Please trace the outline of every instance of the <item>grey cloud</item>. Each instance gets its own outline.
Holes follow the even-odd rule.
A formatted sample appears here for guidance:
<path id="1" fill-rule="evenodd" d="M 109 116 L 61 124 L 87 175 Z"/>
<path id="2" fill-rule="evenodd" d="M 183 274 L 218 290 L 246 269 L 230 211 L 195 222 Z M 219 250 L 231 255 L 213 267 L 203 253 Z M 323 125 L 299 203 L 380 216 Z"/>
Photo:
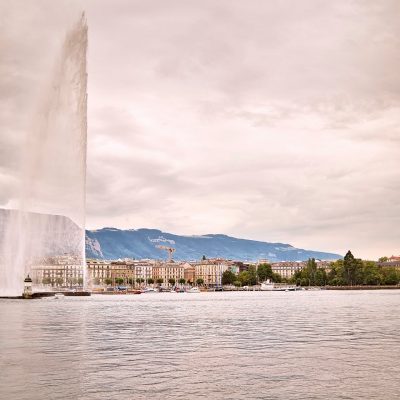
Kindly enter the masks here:
<path id="1" fill-rule="evenodd" d="M 186 234 L 221 232 L 257 239 L 290 242 L 297 246 L 342 252 L 353 246 L 360 256 L 376 256 L 399 251 L 398 206 L 400 162 L 398 158 L 400 82 L 399 27 L 400 4 L 397 0 L 328 2 L 321 0 L 267 2 L 259 0 L 242 1 L 118 0 L 57 1 L 3 1 L 0 5 L 0 100 L 0 167 L 1 203 L 7 204 L 13 193 L 18 155 L 41 89 L 52 66 L 65 31 L 84 6 L 89 24 L 89 130 L 87 206 L 89 227 L 111 226 L 127 227 L 150 226 Z"/>

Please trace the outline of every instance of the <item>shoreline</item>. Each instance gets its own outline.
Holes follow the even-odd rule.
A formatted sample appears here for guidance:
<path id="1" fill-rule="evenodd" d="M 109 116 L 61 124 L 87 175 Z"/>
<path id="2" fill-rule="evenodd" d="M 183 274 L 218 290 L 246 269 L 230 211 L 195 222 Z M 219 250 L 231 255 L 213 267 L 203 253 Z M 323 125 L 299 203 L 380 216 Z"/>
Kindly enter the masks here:
<path id="1" fill-rule="evenodd" d="M 392 289 L 390 290 L 400 289 L 400 285 L 364 285 L 362 286 L 328 286 L 322 287 L 322 290 L 375 290 Z"/>
<path id="2" fill-rule="evenodd" d="M 369 290 L 396 290 L 400 289 L 400 285 L 378 285 L 376 286 L 368 285 L 362 286 L 341 286 L 303 287 L 304 290 L 298 290 L 299 292 L 308 291 L 319 291 L 330 290 L 347 291 L 354 290 L 352 291 Z M 66 296 L 85 296 L 83 297 L 94 295 L 138 295 L 137 291 L 119 292 L 105 292 L 97 291 L 91 292 L 87 291 L 75 293 L 73 292 L 53 292 L 39 292 L 33 293 L 30 299 L 37 299 L 45 297 L 53 297 L 57 293 L 61 293 Z M 200 293 L 244 292 L 261 292 L 259 288 L 245 290 L 241 289 L 231 289 L 220 291 L 207 290 L 199 292 Z M 22 296 L 0 296 L 0 299 L 27 299 Z M 266 293 L 275 291 L 262 291 Z M 158 292 L 162 294 L 167 292 Z"/>

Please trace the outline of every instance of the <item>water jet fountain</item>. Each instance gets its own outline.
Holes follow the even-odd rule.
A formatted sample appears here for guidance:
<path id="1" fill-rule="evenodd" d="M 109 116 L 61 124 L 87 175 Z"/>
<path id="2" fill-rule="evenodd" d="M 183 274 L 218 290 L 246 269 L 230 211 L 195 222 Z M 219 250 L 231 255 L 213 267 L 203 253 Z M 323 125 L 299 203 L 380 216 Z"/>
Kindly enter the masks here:
<path id="1" fill-rule="evenodd" d="M 43 91 L 44 95 L 42 105 L 37 114 L 28 133 L 21 169 L 21 187 L 19 197 L 19 207 L 15 210 L 2 210 L 0 217 L 0 297 L 21 296 L 24 290 L 24 279 L 29 274 L 34 279 L 31 272 L 33 265 L 46 264 L 46 260 L 64 257 L 69 262 L 79 267 L 81 275 L 85 281 L 85 202 L 87 123 L 87 79 L 86 64 L 87 42 L 87 24 L 84 14 L 67 34 L 48 89 Z M 34 280 L 34 284 L 43 284 Z"/>

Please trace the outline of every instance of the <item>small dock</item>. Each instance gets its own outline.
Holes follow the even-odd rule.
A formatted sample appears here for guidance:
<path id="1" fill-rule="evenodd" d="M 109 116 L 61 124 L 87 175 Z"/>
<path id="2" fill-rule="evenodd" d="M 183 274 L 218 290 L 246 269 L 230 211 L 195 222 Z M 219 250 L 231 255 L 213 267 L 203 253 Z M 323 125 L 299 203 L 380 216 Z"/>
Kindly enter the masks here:
<path id="1" fill-rule="evenodd" d="M 52 291 L 50 292 L 33 292 L 31 295 L 27 296 L 19 295 L 21 296 L 0 296 L 0 299 L 14 299 L 12 300 L 19 299 L 27 300 L 32 299 L 37 299 L 49 297 L 53 297 L 58 293 L 62 294 L 67 297 L 69 296 L 72 297 L 84 297 L 91 296 L 91 292 L 89 291 L 66 292 L 60 291 Z"/>

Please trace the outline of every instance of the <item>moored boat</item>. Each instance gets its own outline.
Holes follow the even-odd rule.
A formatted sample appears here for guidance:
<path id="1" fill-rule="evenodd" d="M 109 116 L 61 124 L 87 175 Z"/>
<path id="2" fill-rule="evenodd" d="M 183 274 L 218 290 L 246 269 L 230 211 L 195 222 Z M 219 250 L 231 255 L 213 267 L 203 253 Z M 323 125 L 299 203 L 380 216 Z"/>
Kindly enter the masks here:
<path id="1" fill-rule="evenodd" d="M 260 290 L 263 291 L 285 291 L 285 292 L 301 290 L 301 289 L 294 285 L 290 285 L 284 284 L 275 283 L 267 279 L 267 281 L 261 283 Z"/>
<path id="2" fill-rule="evenodd" d="M 155 293 L 159 291 L 155 288 L 149 287 L 147 287 L 143 289 L 142 292 L 143 293 Z"/>

